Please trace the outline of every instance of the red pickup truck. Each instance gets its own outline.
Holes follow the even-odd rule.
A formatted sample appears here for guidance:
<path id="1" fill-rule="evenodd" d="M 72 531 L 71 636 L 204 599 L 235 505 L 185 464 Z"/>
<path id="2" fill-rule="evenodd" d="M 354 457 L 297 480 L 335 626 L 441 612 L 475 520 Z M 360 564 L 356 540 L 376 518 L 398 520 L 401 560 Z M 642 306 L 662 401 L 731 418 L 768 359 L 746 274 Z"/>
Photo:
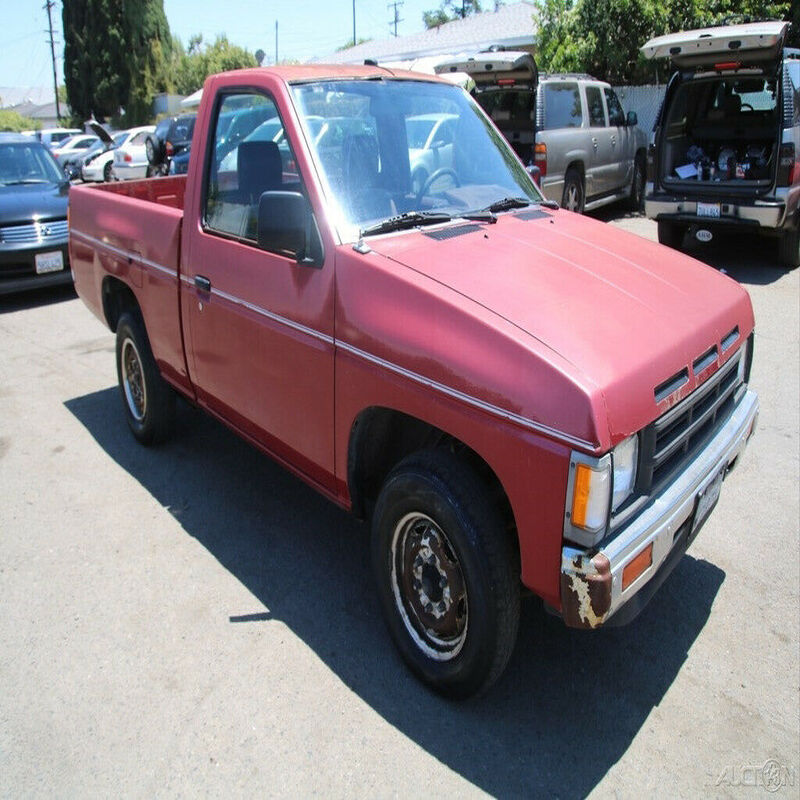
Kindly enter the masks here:
<path id="1" fill-rule="evenodd" d="M 79 296 L 116 335 L 119 385 L 129 427 L 143 445 L 168 436 L 178 394 L 204 409 L 337 503 L 372 523 L 373 567 L 388 627 L 403 657 L 419 677 L 447 696 L 464 697 L 484 690 L 502 673 L 517 637 L 520 594 L 526 586 L 569 626 L 589 628 L 631 620 L 675 565 L 715 505 L 722 483 L 755 429 L 759 399 L 748 387 L 754 323 L 749 296 L 737 283 L 677 252 L 556 207 L 544 198 L 496 128 L 464 91 L 437 78 L 378 68 L 313 65 L 238 71 L 210 77 L 205 84 L 188 175 L 73 189 L 70 196 L 70 259 Z M 411 182 L 421 140 L 435 168 L 421 185 Z M 442 139 L 420 135 L 419 126 L 441 123 Z"/>

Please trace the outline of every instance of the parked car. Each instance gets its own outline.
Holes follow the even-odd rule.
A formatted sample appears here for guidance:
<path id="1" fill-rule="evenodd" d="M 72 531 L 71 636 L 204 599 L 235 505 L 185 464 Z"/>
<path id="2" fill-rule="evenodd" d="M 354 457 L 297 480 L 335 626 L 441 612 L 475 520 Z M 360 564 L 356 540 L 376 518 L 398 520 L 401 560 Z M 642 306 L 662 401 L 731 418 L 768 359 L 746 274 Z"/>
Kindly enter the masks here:
<path id="1" fill-rule="evenodd" d="M 409 153 L 412 188 L 414 192 L 421 192 L 426 182 L 438 171 L 453 168 L 453 144 L 457 117 L 452 114 L 435 114 L 415 115 L 407 118 L 405 124 L 409 147 Z"/>
<path id="2" fill-rule="evenodd" d="M 648 58 L 670 57 L 676 69 L 670 81 L 651 139 L 645 207 L 647 215 L 657 221 L 659 242 L 680 248 L 688 231 L 704 243 L 731 230 L 744 230 L 777 238 L 779 260 L 789 268 L 800 265 L 800 51 L 782 48 L 790 23 L 777 21 L 687 31 L 651 39 L 641 49 Z"/>
<path id="3" fill-rule="evenodd" d="M 169 161 L 191 144 L 197 113 L 192 113 L 173 117 L 168 117 L 158 122 L 153 132 L 146 137 L 145 148 L 147 163 L 146 176 L 169 174 Z"/>
<path id="4" fill-rule="evenodd" d="M 589 629 L 630 620 L 643 608 L 701 530 L 755 429 L 759 402 L 749 384 L 754 324 L 751 301 L 742 285 L 681 253 L 563 209 L 542 196 L 523 166 L 473 99 L 445 80 L 375 67 L 312 65 L 234 70 L 206 80 L 188 175 L 119 186 L 76 186 L 71 190 L 70 243 L 77 292 L 93 313 L 116 333 L 116 363 L 122 408 L 132 436 L 143 445 L 166 439 L 173 428 L 177 394 L 212 414 L 347 510 L 372 521 L 372 568 L 387 626 L 404 659 L 421 679 L 444 694 L 461 698 L 484 690 L 502 673 L 517 640 L 521 587 L 529 589 L 569 626 Z M 424 192 L 411 192 L 407 117 L 444 113 L 457 118 L 450 181 L 428 181 Z M 271 139 L 239 141 L 235 170 L 222 171 L 216 148 L 219 117 L 232 109 L 267 104 L 282 122 L 285 144 L 298 170 L 283 171 L 279 144 Z M 298 571 L 312 573 L 326 566 L 306 564 L 309 549 L 297 546 Z M 601 637 L 595 647 L 619 649 L 619 637 Z M 695 597 L 675 607 L 681 623 Z M 326 134 L 310 135 L 321 115 Z"/>
<path id="5" fill-rule="evenodd" d="M 146 146 L 147 136 L 151 135 L 151 132 L 138 135 L 126 143 L 113 150 L 113 179 L 125 181 L 144 178 L 148 176 L 149 166 L 146 153 Z"/>
<path id="6" fill-rule="evenodd" d="M 526 165 L 533 164 L 539 167 L 542 190 L 546 197 L 560 203 L 563 208 L 581 213 L 625 198 L 636 211 L 641 208 L 645 181 L 647 136 L 638 126 L 636 112 L 625 113 L 616 94 L 609 84 L 586 75 L 553 74 L 540 76 L 533 56 L 526 52 L 502 51 L 481 53 L 471 57 L 443 63 L 435 68 L 437 73 L 465 72 L 476 82 L 472 93 Z"/>
<path id="7" fill-rule="evenodd" d="M 82 129 L 72 128 L 65 128 L 57 127 L 55 128 L 47 128 L 32 132 L 33 135 L 46 146 L 51 149 L 57 147 L 67 139 L 75 135 L 83 134 Z"/>
<path id="8" fill-rule="evenodd" d="M 69 183 L 49 150 L 40 142 L 20 134 L 0 133 L 0 295 L 41 286 L 71 283 L 67 249 L 67 211 Z"/>
<path id="9" fill-rule="evenodd" d="M 62 166 L 76 156 L 83 156 L 89 148 L 99 140 L 98 136 L 94 134 L 78 134 L 64 140 L 56 147 L 52 151 L 53 155 Z"/>
<path id="10" fill-rule="evenodd" d="M 108 182 L 114 179 L 114 152 L 121 147 L 142 145 L 147 134 L 154 130 L 154 126 L 141 126 L 117 133 L 105 143 L 103 148 L 93 153 L 87 153 L 83 160 L 81 167 L 81 177 L 85 182 L 96 181 Z"/>

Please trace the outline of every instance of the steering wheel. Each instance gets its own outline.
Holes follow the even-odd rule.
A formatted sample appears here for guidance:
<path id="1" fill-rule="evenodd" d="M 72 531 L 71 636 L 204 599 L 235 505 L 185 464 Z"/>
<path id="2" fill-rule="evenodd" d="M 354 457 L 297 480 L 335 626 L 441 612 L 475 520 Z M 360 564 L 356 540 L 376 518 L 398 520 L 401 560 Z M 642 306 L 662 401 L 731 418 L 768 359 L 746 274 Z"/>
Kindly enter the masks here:
<path id="1" fill-rule="evenodd" d="M 452 178 L 456 186 L 460 186 L 460 182 L 457 174 L 452 168 L 441 168 L 434 171 L 425 181 L 417 193 L 415 201 L 418 204 L 421 200 L 429 191 L 434 182 L 440 178 L 447 175 Z"/>
<path id="2" fill-rule="evenodd" d="M 748 109 L 750 111 L 754 111 L 754 109 L 752 105 L 748 103 L 741 103 L 740 110 Z"/>

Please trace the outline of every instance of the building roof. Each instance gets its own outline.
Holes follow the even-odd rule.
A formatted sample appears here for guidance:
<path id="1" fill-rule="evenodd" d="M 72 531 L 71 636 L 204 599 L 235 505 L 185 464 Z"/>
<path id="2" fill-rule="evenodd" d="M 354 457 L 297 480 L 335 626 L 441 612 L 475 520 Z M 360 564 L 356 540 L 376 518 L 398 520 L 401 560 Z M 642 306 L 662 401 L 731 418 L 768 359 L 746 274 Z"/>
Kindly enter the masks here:
<path id="1" fill-rule="evenodd" d="M 511 49 L 531 47 L 536 41 L 535 5 L 530 2 L 518 2 L 500 7 L 497 11 L 477 14 L 411 35 L 371 41 L 311 60 L 322 63 L 362 63 L 367 59 L 383 62 L 412 61 L 425 56 L 480 51 L 495 45 Z"/>

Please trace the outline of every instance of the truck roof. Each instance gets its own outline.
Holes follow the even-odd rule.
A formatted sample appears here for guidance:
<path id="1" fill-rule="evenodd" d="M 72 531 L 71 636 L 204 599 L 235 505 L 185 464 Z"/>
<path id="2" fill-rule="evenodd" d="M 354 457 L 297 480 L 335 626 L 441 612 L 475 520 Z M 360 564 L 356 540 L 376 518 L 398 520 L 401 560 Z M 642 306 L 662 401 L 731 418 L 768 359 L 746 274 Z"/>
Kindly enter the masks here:
<path id="1" fill-rule="evenodd" d="M 323 64 L 290 65 L 250 68 L 220 73 L 216 77 L 236 76 L 237 80 L 252 78 L 266 74 L 274 75 L 288 83 L 333 79 L 362 79 L 391 77 L 400 79 L 423 80 L 440 83 L 448 83 L 439 77 L 432 75 L 371 65 Z"/>

